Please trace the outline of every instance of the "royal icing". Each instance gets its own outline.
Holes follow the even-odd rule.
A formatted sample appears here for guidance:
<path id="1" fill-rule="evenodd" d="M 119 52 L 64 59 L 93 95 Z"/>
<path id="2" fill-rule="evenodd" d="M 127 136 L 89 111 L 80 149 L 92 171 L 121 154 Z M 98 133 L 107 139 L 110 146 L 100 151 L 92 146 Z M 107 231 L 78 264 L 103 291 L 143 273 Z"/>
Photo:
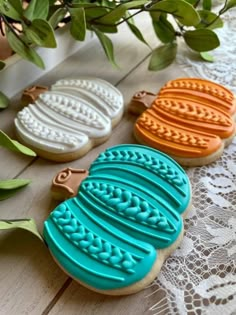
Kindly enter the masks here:
<path id="1" fill-rule="evenodd" d="M 93 104 L 97 108 L 105 115 L 112 119 L 120 115 L 122 112 L 123 99 L 120 93 L 114 86 L 109 83 L 97 78 L 91 80 L 90 78 L 82 77 L 79 79 L 63 79 L 58 81 L 53 85 L 52 90 L 55 91 L 59 90 L 60 91 L 64 91 L 67 93 L 73 94 L 86 100 Z"/>
<path id="2" fill-rule="evenodd" d="M 235 134 L 235 123 L 231 116 L 235 114 L 236 110 L 236 102 L 231 92 L 225 88 L 209 81 L 198 79 L 191 79 L 178 79 L 168 82 L 160 91 L 150 108 L 143 112 L 135 124 L 135 134 L 138 140 L 174 156 L 188 158 L 205 157 L 219 150 L 224 144 L 224 140 L 229 138 Z M 135 94 L 135 100 L 145 98 L 145 91 L 141 95 Z"/>
<path id="3" fill-rule="evenodd" d="M 53 255 L 59 263 L 70 275 L 89 286 L 102 290 L 109 290 L 122 288 L 131 285 L 145 277 L 152 268 L 158 256 L 158 249 L 170 247 L 182 232 L 183 226 L 181 214 L 189 207 L 191 199 L 190 185 L 187 176 L 181 167 L 169 157 L 158 151 L 144 146 L 134 145 L 120 145 L 103 151 L 90 167 L 89 174 L 81 183 L 77 196 L 63 202 L 53 211 L 45 223 L 44 230 L 44 237 Z M 63 181 L 63 185 L 67 187 L 67 182 Z"/>
<path id="4" fill-rule="evenodd" d="M 15 121 L 16 129 L 20 139 L 37 149 L 43 150 L 55 154 L 63 154 L 81 150 L 92 139 L 96 141 L 96 139 L 105 139 L 111 134 L 113 119 L 120 118 L 123 112 L 123 99 L 121 93 L 114 87 L 102 80 L 89 78 L 87 79 L 82 79 L 68 80 L 62 80 L 53 85 L 50 91 L 46 91 L 38 96 L 34 103 L 24 108 L 19 112 Z M 86 95 L 80 92 L 81 88 L 86 91 Z"/>
<path id="5" fill-rule="evenodd" d="M 53 194 L 54 192 L 54 197 L 56 196 L 58 200 L 62 200 L 70 198 L 77 195 L 78 189 L 82 180 L 84 180 L 88 175 L 88 171 L 84 169 L 76 169 L 68 167 L 68 168 L 63 169 L 53 180 L 52 188 L 51 190 Z"/>

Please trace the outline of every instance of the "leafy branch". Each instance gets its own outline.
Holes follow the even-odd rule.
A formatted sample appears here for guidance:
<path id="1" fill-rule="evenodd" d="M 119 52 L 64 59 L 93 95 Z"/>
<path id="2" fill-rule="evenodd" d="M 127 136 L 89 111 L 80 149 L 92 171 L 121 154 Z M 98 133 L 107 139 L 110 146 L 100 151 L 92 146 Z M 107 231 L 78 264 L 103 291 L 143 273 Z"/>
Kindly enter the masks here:
<path id="1" fill-rule="evenodd" d="M 126 23 L 133 34 L 151 49 L 135 22 L 133 18 L 143 12 L 151 17 L 153 27 L 158 40 L 163 44 L 152 50 L 149 66 L 149 70 L 161 70 L 173 62 L 176 56 L 179 36 L 183 38 L 187 46 L 207 60 L 204 53 L 214 49 L 220 45 L 219 39 L 213 30 L 223 26 L 221 15 L 236 6 L 236 0 L 225 0 L 219 13 L 212 12 L 212 0 L 137 0 L 129 1 L 125 0 L 115 1 L 104 0 L 100 1 L 76 0 L 31 0 L 27 1 L 15 0 L 0 0 L 0 31 L 5 34 L 10 46 L 16 53 L 44 69 L 44 63 L 33 47 L 38 46 L 50 48 L 56 48 L 55 29 L 62 23 L 70 23 L 69 33 L 75 40 L 84 41 L 87 31 L 94 31 L 100 42 L 108 59 L 116 66 L 113 44 L 109 37 L 109 33 L 116 33 L 122 23 Z M 0 61 L 0 69 L 5 65 Z"/>

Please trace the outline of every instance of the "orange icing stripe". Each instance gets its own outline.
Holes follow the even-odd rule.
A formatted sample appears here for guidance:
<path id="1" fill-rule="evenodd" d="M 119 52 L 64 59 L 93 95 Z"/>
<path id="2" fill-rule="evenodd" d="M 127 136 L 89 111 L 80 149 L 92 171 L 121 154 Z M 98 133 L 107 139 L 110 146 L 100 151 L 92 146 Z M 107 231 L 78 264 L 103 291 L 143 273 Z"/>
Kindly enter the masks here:
<path id="1" fill-rule="evenodd" d="M 200 97 L 205 97 L 213 100 L 214 98 L 225 107 L 230 111 L 232 108 L 232 103 L 234 99 L 234 96 L 232 92 L 221 85 L 217 84 L 213 82 L 201 79 L 186 78 L 183 78 L 170 81 L 160 90 L 159 95 L 165 93 L 169 93 L 176 92 L 181 94 L 184 93 L 195 95 Z M 234 108 L 234 113 L 236 110 Z"/>
<path id="2" fill-rule="evenodd" d="M 199 132 L 195 132 L 188 128 L 180 128 L 176 125 L 167 121 L 153 117 L 149 111 L 147 111 L 141 115 L 136 124 L 135 133 L 137 137 L 144 140 L 147 144 L 164 152 L 178 156 L 187 157 L 187 158 L 202 157 L 206 156 L 216 151 L 221 147 L 222 141 L 218 136 L 212 135 L 205 133 Z"/>
<path id="3" fill-rule="evenodd" d="M 155 102 L 152 107 L 153 116 L 166 118 L 168 121 L 172 121 L 182 126 L 186 126 L 190 128 L 195 128 L 200 131 L 206 132 L 213 133 L 221 138 L 227 138 L 231 136 L 234 131 L 234 125 L 230 116 L 218 110 L 211 108 L 204 104 L 199 103 L 199 104 L 191 100 L 185 100 L 178 98 L 158 98 Z"/>
<path id="4" fill-rule="evenodd" d="M 167 83 L 160 91 L 152 106 L 141 115 L 137 121 L 135 127 L 135 133 L 140 141 L 165 152 L 172 155 L 189 158 L 204 157 L 214 153 L 222 146 L 222 140 L 229 138 L 235 133 L 235 124 L 231 116 L 236 113 L 236 102 L 233 95 L 230 91 L 219 85 L 202 79 L 178 79 Z"/>

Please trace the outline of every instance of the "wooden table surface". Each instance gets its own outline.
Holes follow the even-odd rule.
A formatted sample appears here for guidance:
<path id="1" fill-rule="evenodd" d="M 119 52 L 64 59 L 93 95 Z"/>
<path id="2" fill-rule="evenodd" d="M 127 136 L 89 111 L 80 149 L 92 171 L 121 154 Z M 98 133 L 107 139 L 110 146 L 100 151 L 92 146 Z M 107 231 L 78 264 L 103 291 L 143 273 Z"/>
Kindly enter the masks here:
<path id="1" fill-rule="evenodd" d="M 150 306 L 156 302 L 156 297 L 151 286 L 134 295 L 123 297 L 108 297 L 89 291 L 70 279 L 54 262 L 47 249 L 38 239 L 26 231 L 18 230 L 0 231 L 0 315 L 45 314 L 54 315 L 58 314 L 109 315 L 153 314 Z M 126 27 L 122 25 L 118 34 L 110 36 L 114 42 L 116 58 L 120 68 L 116 69 L 109 64 L 98 41 L 95 37 L 84 47 L 49 73 L 36 82 L 39 84 L 50 85 L 60 78 L 87 75 L 99 77 L 108 81 L 116 86 L 122 92 L 127 105 L 133 93 L 141 89 L 145 89 L 155 92 L 168 80 L 185 75 L 176 64 L 161 72 L 153 73 L 147 70 L 150 49 L 135 38 Z M 40 231 L 42 231 L 43 223 L 56 204 L 51 198 L 49 189 L 53 176 L 61 169 L 67 166 L 78 168 L 88 168 L 91 163 L 101 151 L 110 146 L 121 143 L 135 143 L 131 129 L 136 118 L 126 112 L 123 119 L 115 129 L 110 139 L 105 143 L 95 148 L 82 158 L 71 163 L 57 164 L 37 157 L 33 159 L 4 149 L 0 149 L 0 159 L 1 179 L 20 178 L 32 179 L 32 183 L 13 197 L 0 203 L 0 217 L 3 219 L 34 218 Z M 0 128 L 11 136 L 15 138 L 13 120 L 20 107 L 20 94 L 13 99 L 9 108 L 1 112 Z M 147 40 L 152 47 L 158 46 L 158 42 L 153 32 L 149 19 L 139 15 L 137 20 Z"/>

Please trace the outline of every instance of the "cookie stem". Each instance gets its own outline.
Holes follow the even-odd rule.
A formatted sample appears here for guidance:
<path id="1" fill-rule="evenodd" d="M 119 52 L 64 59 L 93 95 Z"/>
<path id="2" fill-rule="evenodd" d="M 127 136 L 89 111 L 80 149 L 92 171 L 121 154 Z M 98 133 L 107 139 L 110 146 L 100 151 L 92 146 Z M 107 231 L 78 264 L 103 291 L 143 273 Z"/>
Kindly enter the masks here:
<path id="1" fill-rule="evenodd" d="M 135 93 L 130 102 L 129 105 L 128 109 L 130 113 L 137 115 L 139 115 L 152 105 L 157 96 L 157 95 L 150 92 L 145 91 L 141 91 L 136 93 Z"/>

